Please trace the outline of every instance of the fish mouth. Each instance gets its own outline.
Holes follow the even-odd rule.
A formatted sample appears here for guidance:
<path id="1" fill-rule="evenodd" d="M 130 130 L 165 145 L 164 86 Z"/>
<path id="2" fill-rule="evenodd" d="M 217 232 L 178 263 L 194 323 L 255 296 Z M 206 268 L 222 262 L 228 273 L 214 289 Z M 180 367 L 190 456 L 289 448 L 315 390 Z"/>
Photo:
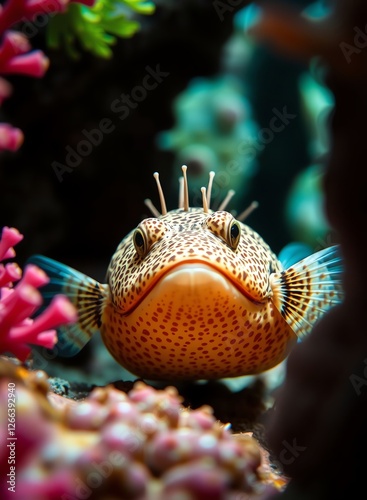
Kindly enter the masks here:
<path id="1" fill-rule="evenodd" d="M 134 310 L 148 297 L 155 298 L 160 296 L 168 298 L 171 296 L 181 297 L 184 304 L 187 297 L 196 298 L 198 299 L 209 290 L 212 294 L 215 290 L 222 295 L 224 294 L 229 296 L 236 300 L 241 300 L 246 299 L 255 305 L 262 303 L 253 297 L 237 283 L 216 267 L 206 263 L 194 261 L 176 265 L 161 275 L 158 280 L 151 284 L 144 293 L 134 305 L 126 314 L 130 314 Z"/>

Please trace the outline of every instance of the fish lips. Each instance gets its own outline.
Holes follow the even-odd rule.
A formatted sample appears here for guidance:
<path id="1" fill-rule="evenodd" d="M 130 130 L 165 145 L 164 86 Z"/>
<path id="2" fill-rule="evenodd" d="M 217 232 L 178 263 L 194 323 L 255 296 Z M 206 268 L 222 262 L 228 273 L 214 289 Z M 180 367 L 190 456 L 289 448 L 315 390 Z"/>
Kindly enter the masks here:
<path id="1" fill-rule="evenodd" d="M 262 304 L 219 270 L 213 266 L 205 263 L 193 261 L 175 266 L 161 276 L 159 280 L 149 288 L 132 310 L 139 306 L 146 298 L 153 299 L 161 298 L 167 301 L 173 298 L 180 304 L 185 305 L 185 303 L 202 302 L 203 297 L 207 296 L 227 298 L 231 300 L 249 303 L 253 306 Z"/>

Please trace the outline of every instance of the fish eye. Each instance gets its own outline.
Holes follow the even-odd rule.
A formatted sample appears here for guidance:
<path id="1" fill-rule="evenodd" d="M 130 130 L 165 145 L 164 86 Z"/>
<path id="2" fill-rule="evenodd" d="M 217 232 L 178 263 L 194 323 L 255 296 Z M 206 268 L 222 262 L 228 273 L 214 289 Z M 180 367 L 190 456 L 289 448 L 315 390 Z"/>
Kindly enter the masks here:
<path id="1" fill-rule="evenodd" d="M 133 241 L 135 249 L 137 253 L 140 257 L 144 257 L 146 254 L 148 249 L 147 247 L 147 243 L 145 235 L 141 229 L 137 228 L 134 233 L 133 237 Z"/>
<path id="2" fill-rule="evenodd" d="M 147 218 L 142 221 L 135 230 L 132 237 L 134 246 L 136 252 L 140 258 L 144 258 L 148 253 L 151 249 L 153 245 L 159 241 L 170 229 L 168 225 L 163 221 L 162 221 L 157 218 Z"/>
<path id="3" fill-rule="evenodd" d="M 241 228 L 239 222 L 235 220 L 232 220 L 229 227 L 228 238 L 228 243 L 234 251 L 237 247 L 239 243 L 241 234 Z"/>

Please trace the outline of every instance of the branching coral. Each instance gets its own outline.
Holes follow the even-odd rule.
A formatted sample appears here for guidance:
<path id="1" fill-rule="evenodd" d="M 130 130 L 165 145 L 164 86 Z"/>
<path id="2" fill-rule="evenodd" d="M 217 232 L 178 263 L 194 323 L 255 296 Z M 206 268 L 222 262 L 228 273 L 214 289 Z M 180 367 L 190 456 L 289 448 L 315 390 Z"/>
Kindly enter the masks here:
<path id="1" fill-rule="evenodd" d="M 35 77 L 42 77 L 48 66 L 48 60 L 41 51 L 30 51 L 30 44 L 24 35 L 13 31 L 7 31 L 3 36 L 0 48 L 0 74 L 22 74 Z M 23 135 L 20 130 L 5 123 L 0 123 L 0 150 L 17 150 L 23 142 Z M 5 80 L 1 78 L 0 87 L 0 103 L 5 99 L 11 95 L 12 91 L 11 85 Z"/>
<path id="2" fill-rule="evenodd" d="M 34 321 L 29 316 L 33 315 L 42 304 L 42 297 L 38 288 L 48 282 L 48 278 L 44 272 L 32 264 L 26 267 L 23 276 L 19 267 L 14 263 L 1 264 L 1 261 L 11 258 L 15 255 L 13 247 L 22 240 L 23 236 L 14 228 L 4 227 L 0 241 L 0 352 L 10 352 L 22 361 L 26 359 L 30 352 L 29 344 L 40 345 L 51 349 L 57 341 L 55 328 L 62 324 L 75 321 L 77 316 L 75 310 L 66 297 L 60 295 L 55 297 L 47 309 L 40 314 Z M 13 284 L 18 281 L 20 282 L 15 286 Z"/>
<path id="3" fill-rule="evenodd" d="M 216 421 L 209 406 L 192 411 L 184 409 L 176 390 L 171 387 L 160 392 L 138 381 L 128 395 L 111 387 L 97 388 L 82 402 L 66 401 L 56 409 L 47 399 L 44 372 L 21 373 L 9 363 L 0 361 L 0 374 L 4 377 L 0 386 L 0 401 L 5 402 L 7 381 L 12 380 L 16 387 L 17 401 L 16 415 L 17 425 L 17 471 L 14 494 L 3 488 L 7 498 L 34 500 L 88 498 L 100 499 L 117 498 L 147 500 L 197 499 L 228 500 L 242 497 L 260 499 L 262 494 L 277 491 L 272 485 L 275 478 L 261 470 L 261 453 L 257 442 L 249 435 L 234 436 L 224 425 Z M 0 453 L 1 470 L 7 470 L 5 446 Z M 0 421 L 7 415 L 0 410 Z"/>

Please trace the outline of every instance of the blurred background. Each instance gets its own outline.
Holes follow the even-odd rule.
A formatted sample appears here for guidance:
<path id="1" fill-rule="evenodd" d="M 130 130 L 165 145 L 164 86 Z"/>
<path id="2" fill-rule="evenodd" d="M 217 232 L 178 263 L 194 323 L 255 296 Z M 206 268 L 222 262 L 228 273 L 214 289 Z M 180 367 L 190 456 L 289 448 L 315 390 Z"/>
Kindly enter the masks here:
<path id="1" fill-rule="evenodd" d="M 23 131 L 25 140 L 18 152 L 0 152 L 0 225 L 16 226 L 26 238 L 16 247 L 20 266 L 31 254 L 40 253 L 61 261 L 103 282 L 108 263 L 120 240 L 149 213 L 142 200 L 148 197 L 159 207 L 153 172 L 159 171 L 169 210 L 177 207 L 178 183 L 181 164 L 187 164 L 192 205 L 201 205 L 200 187 L 207 184 L 209 170 L 216 170 L 212 207 L 218 206 L 230 188 L 237 192 L 228 208 L 235 214 L 241 212 L 255 199 L 260 207 L 245 221 L 261 235 L 277 254 L 285 244 L 295 240 L 306 242 L 314 252 L 333 243 L 334 237 L 323 214 L 322 175 L 329 148 L 328 125 L 333 109 L 333 97 L 324 85 L 322 68 L 316 59 L 307 66 L 279 56 L 270 49 L 256 44 L 246 32 L 259 14 L 254 5 L 244 1 L 232 8 L 229 3 L 204 0 L 154 0 L 155 10 L 148 15 L 133 13 L 130 17 L 140 23 L 140 29 L 130 38 L 118 38 L 109 58 L 100 57 L 76 45 L 77 58 L 62 44 L 54 50 L 46 44 L 47 26 L 37 27 L 31 38 L 32 46 L 43 50 L 50 59 L 50 67 L 42 79 L 11 75 L 7 78 L 13 86 L 13 95 L 0 107 L 0 121 L 9 122 Z M 328 14 L 328 2 L 289 1 L 307 16 L 318 18 Z M 107 124 L 108 132 L 94 134 L 96 145 L 86 145 L 86 134 Z M 70 167 L 70 161 L 75 162 L 71 172 L 62 172 L 62 165 Z"/>

